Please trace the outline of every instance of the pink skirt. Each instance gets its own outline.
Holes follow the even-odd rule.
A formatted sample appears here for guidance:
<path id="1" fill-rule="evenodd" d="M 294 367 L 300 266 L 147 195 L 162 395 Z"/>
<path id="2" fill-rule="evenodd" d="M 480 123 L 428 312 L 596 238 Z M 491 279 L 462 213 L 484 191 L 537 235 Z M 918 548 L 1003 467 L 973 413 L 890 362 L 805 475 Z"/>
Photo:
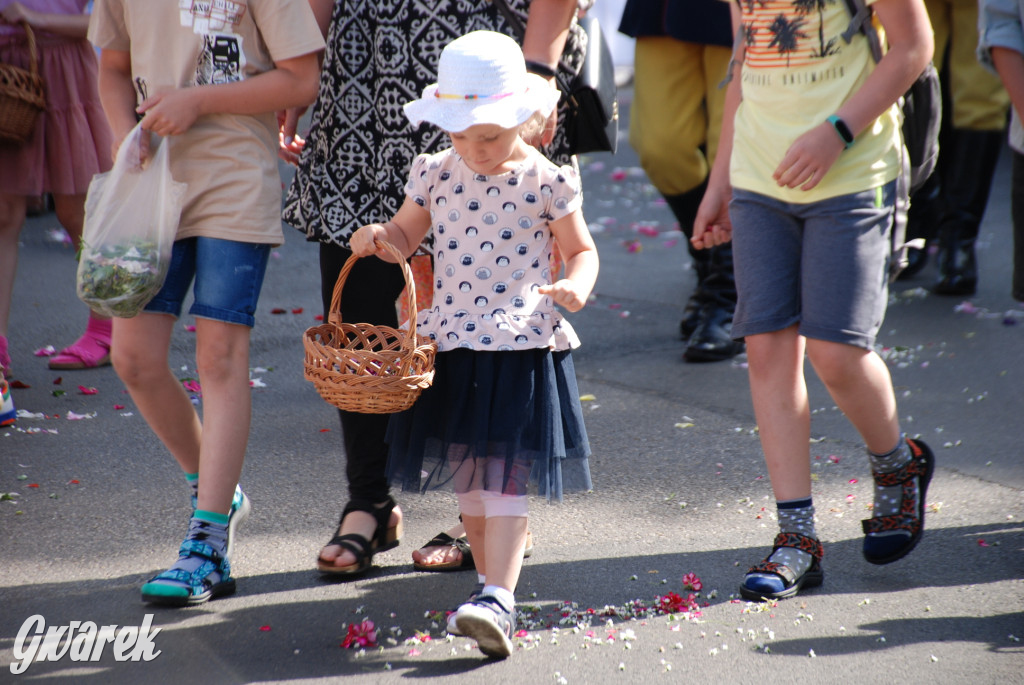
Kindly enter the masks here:
<path id="1" fill-rule="evenodd" d="M 35 197 L 45 192 L 56 194 L 84 194 L 94 174 L 109 170 L 112 136 L 98 95 L 98 59 L 88 40 L 72 40 L 36 33 L 39 72 L 45 82 L 47 108 L 38 119 L 31 139 L 22 144 L 0 142 L 0 192 Z M 0 61 L 29 69 L 29 55 L 25 34 L 0 35 Z"/>

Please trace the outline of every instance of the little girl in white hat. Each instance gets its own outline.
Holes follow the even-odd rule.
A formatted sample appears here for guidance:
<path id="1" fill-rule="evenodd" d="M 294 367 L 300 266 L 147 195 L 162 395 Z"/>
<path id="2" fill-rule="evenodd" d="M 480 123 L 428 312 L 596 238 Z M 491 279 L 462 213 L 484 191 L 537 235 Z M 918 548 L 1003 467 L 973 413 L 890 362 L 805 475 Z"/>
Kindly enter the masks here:
<path id="1" fill-rule="evenodd" d="M 435 231 L 434 284 L 431 308 L 418 313 L 417 330 L 438 343 L 434 381 L 411 409 L 393 416 L 389 426 L 389 477 L 407 489 L 423 490 L 451 483 L 456 493 L 479 577 L 472 595 L 449 617 L 448 631 L 475 639 L 484 655 L 502 658 L 511 654 L 515 617 L 514 591 L 520 574 L 527 522 L 527 493 L 531 480 L 546 498 L 560 500 L 563 490 L 590 490 L 589 449 L 570 351 L 580 342 L 554 305 L 576 312 L 584 306 L 599 273 L 597 252 L 582 215 L 580 178 L 571 166 L 557 167 L 524 141 L 521 129 L 531 121 L 544 121 L 560 96 L 544 79 L 527 74 L 520 46 L 504 34 L 478 30 L 452 41 L 440 54 L 438 82 L 424 89 L 421 98 L 404 106 L 414 126 L 426 121 L 447 131 L 453 148 L 436 154 L 418 156 L 412 165 L 404 202 L 391 221 L 362 227 L 350 238 L 353 254 L 390 258 L 374 244 L 384 240 L 410 256 L 429 229 Z M 564 279 L 551 272 L 550 258 L 555 240 L 566 264 Z"/>

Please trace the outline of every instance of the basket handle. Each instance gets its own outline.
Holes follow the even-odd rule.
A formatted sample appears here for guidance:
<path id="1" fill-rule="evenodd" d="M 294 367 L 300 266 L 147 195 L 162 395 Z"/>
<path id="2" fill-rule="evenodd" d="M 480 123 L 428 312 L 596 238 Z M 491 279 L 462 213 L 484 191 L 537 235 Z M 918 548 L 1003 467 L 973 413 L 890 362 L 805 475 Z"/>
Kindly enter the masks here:
<path id="1" fill-rule="evenodd" d="M 415 348 L 414 319 L 417 313 L 415 283 L 410 266 L 404 256 L 394 245 L 382 240 L 375 240 L 375 247 L 388 251 L 395 258 L 402 269 L 406 285 L 408 309 L 410 316 L 409 329 L 402 340 L 402 347 L 411 350 Z M 355 263 L 360 257 L 353 253 L 347 260 L 340 272 L 334 288 L 329 313 L 329 322 L 337 326 L 342 323 L 341 310 L 341 293 L 345 282 Z"/>
<path id="2" fill-rule="evenodd" d="M 33 30 L 27 21 L 23 20 L 19 22 L 26 34 L 30 59 L 30 67 L 29 71 L 32 76 L 38 76 L 37 51 L 36 39 Z"/>

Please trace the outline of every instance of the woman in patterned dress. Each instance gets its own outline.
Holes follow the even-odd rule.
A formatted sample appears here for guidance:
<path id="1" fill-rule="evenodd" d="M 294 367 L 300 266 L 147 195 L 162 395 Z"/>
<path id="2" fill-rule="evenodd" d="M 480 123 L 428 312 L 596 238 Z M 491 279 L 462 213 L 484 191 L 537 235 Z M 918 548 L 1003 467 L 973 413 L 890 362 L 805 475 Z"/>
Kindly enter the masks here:
<path id="1" fill-rule="evenodd" d="M 378 2 L 371 0 L 310 0 L 327 40 L 319 92 L 305 141 L 294 135 L 298 112 L 290 112 L 282 127 L 282 158 L 298 166 L 282 211 L 283 220 L 319 243 L 322 300 L 326 318 L 339 271 L 351 254 L 348 241 L 352 231 L 394 215 L 401 204 L 409 168 L 416 154 L 448 148 L 447 136 L 430 125 L 410 128 L 401 106 L 419 96 L 423 88 L 435 79 L 440 51 L 455 38 L 474 30 L 497 30 L 512 36 L 516 35 L 495 4 L 503 0 L 452 0 L 440 3 L 421 0 Z M 320 572 L 345 577 L 362 574 L 370 567 L 373 553 L 396 546 L 401 533 L 401 512 L 390 494 L 386 474 L 387 449 L 384 438 L 389 416 L 340 411 L 350 496 L 336 532 L 317 558 Z M 535 71 L 546 74 L 552 69 L 579 70 L 585 48 L 585 35 L 574 22 L 581 0 L 507 0 L 526 26 L 522 52 Z M 342 294 L 341 313 L 344 321 L 398 326 L 394 303 L 405 285 L 400 266 L 363 258 L 355 264 Z M 557 164 L 572 162 L 563 130 L 548 127 L 540 151 Z M 347 540 L 362 549 L 360 554 L 338 544 Z"/>

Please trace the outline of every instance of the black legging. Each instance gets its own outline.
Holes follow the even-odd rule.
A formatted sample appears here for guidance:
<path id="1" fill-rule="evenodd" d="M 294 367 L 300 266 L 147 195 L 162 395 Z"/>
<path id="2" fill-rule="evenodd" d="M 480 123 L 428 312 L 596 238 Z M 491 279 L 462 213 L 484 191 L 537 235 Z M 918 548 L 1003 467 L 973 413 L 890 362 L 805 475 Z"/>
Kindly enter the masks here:
<path id="1" fill-rule="evenodd" d="M 386 474 L 387 448 L 384 439 L 390 414 L 368 414 L 339 410 L 346 458 L 346 470 L 350 500 L 378 504 L 389 498 L 389 488 Z M 405 285 L 401 268 L 396 264 L 385 262 L 375 257 L 359 258 L 347 278 L 342 291 L 341 308 L 342 320 L 347 323 L 364 323 L 397 327 L 398 323 L 395 303 Z M 334 244 L 320 243 L 321 287 L 325 322 L 329 320 L 330 306 L 337 277 L 352 251 Z"/>

